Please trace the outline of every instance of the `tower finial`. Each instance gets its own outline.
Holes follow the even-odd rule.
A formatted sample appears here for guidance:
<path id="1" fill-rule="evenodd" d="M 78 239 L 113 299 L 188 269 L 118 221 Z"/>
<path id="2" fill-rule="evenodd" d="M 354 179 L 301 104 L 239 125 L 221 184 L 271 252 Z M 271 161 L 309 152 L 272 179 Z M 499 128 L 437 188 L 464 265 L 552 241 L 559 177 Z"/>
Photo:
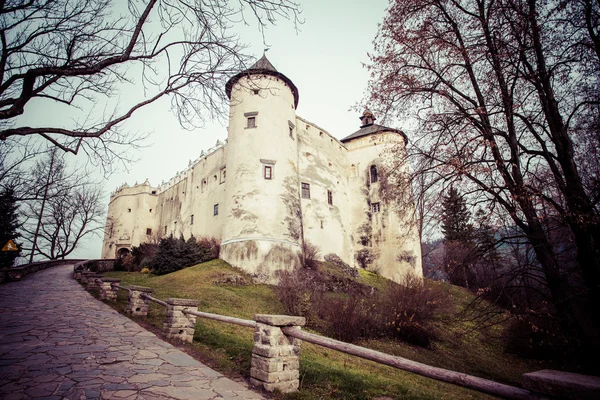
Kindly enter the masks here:
<path id="1" fill-rule="evenodd" d="M 375 120 L 376 119 L 371 111 L 367 108 L 366 108 L 361 117 L 359 117 L 362 123 L 361 128 L 366 126 L 373 125 L 373 124 Z"/>

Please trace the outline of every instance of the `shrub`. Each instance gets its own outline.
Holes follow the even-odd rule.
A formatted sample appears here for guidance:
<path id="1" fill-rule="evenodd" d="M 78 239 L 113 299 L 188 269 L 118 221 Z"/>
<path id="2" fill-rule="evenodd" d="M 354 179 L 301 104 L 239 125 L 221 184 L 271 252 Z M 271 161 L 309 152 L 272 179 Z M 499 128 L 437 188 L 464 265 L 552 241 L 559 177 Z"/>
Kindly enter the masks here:
<path id="1" fill-rule="evenodd" d="M 220 250 L 220 241 L 214 237 L 201 237 L 197 239 L 197 241 L 199 246 L 210 251 L 210 260 L 206 260 L 208 261 L 219 258 Z"/>
<path id="2" fill-rule="evenodd" d="M 317 267 L 317 264 L 321 251 L 320 247 L 311 243 L 307 241 L 304 241 L 302 248 L 304 264 L 304 267 L 314 269 Z"/>
<path id="3" fill-rule="evenodd" d="M 143 267 L 140 272 L 143 274 L 150 274 L 151 272 L 151 270 L 149 268 L 145 267 Z"/>
<path id="4" fill-rule="evenodd" d="M 376 304 L 368 296 L 351 296 L 343 298 L 335 298 L 330 296 L 323 299 L 319 304 L 324 318 L 327 322 L 327 334 L 342 341 L 353 342 L 361 338 L 371 338 L 379 335 L 380 330 L 378 327 Z"/>
<path id="5" fill-rule="evenodd" d="M 356 254 L 356 259 L 358 263 L 361 268 L 365 269 L 373 262 L 375 258 L 371 250 L 367 249 L 360 249 Z"/>
<path id="6" fill-rule="evenodd" d="M 312 298 L 315 292 L 315 284 L 310 274 L 302 270 L 297 270 L 292 272 L 283 272 L 279 274 L 279 282 L 276 291 L 279 298 L 286 311 L 291 315 L 302 316 L 309 317 L 313 315 L 312 310 Z"/>
<path id="7" fill-rule="evenodd" d="M 166 238 L 161 239 L 156 253 L 149 264 L 154 273 L 158 275 L 167 274 L 192 265 L 210 260 L 210 250 L 200 247 L 193 235 L 186 242 L 183 237 L 176 239 L 171 236 Z"/>
<path id="8" fill-rule="evenodd" d="M 406 276 L 402 284 L 390 283 L 381 299 L 379 308 L 386 327 L 390 336 L 395 337 L 410 343 L 428 347 L 431 341 L 436 336 L 431 323 L 436 313 L 446 303 L 444 300 L 446 296 L 445 292 L 430 283 L 411 274 Z"/>
<path id="9" fill-rule="evenodd" d="M 526 358 L 542 360 L 563 360 L 568 359 L 570 350 L 577 347 L 562 335 L 557 321 L 546 318 L 537 317 L 533 315 L 520 315 L 512 321 L 505 333 L 505 351 Z"/>
<path id="10" fill-rule="evenodd" d="M 135 265 L 139 267 L 143 267 L 141 262 L 145 259 L 150 261 L 156 253 L 158 249 L 158 244 L 152 243 L 142 243 L 138 246 L 134 246 L 131 251 L 132 256 L 133 255 L 134 259 L 133 261 Z"/>

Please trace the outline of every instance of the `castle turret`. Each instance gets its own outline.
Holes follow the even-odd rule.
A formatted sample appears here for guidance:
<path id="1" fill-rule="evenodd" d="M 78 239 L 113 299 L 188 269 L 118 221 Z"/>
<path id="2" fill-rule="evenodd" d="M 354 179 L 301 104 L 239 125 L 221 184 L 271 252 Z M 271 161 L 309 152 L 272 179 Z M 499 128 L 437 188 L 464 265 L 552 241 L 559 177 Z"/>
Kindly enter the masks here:
<path id="1" fill-rule="evenodd" d="M 415 218 L 415 208 L 408 177 L 408 167 L 405 161 L 407 137 L 402 131 L 375 124 L 376 117 L 367 109 L 360 118 L 361 125 L 359 130 L 341 140 L 347 147 L 350 166 L 349 186 L 354 194 L 351 198 L 351 210 L 353 225 L 353 235 L 355 242 L 356 259 L 359 267 L 368 268 L 391 280 L 401 282 L 408 273 L 422 277 L 420 240 Z"/>
<path id="2" fill-rule="evenodd" d="M 224 219 L 220 257 L 231 264 L 267 280 L 272 280 L 278 270 L 290 270 L 298 266 L 301 247 L 302 225 L 298 172 L 298 158 L 295 111 L 298 104 L 298 90 L 291 80 L 274 68 L 264 55 L 255 65 L 231 78 L 226 85 L 226 92 L 230 100 L 227 159 L 227 184 L 225 200 L 223 207 Z"/>
<path id="3" fill-rule="evenodd" d="M 111 196 L 109 202 L 102 254 L 102 258 L 112 258 L 124 256 L 130 252 L 133 247 L 150 240 L 153 235 L 157 233 L 158 221 L 155 216 L 157 212 L 157 188 L 152 188 L 147 179 L 144 183 L 135 185 L 131 187 L 124 185 L 116 190 Z"/>

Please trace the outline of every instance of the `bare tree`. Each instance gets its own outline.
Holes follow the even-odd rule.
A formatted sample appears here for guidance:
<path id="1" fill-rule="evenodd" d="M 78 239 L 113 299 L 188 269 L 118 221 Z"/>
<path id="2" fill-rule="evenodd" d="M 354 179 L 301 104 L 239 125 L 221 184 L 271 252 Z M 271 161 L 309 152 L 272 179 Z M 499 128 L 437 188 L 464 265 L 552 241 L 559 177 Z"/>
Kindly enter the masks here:
<path id="1" fill-rule="evenodd" d="M 87 178 L 84 173 L 76 172 L 69 169 L 62 153 L 56 148 L 52 148 L 44 158 L 38 160 L 26 178 L 29 183 L 29 190 L 25 191 L 25 196 L 20 199 L 20 212 L 23 223 L 21 227 L 22 236 L 26 244 L 24 249 L 29 250 L 29 262 L 33 261 L 34 257 L 41 256 L 50 259 L 64 258 L 74 251 L 85 237 L 98 234 L 102 227 L 104 213 L 101 201 L 101 187 Z"/>
<path id="2" fill-rule="evenodd" d="M 42 137 L 64 151 L 75 153 L 84 151 L 108 169 L 115 157 L 123 157 L 123 153 L 115 148 L 115 144 L 134 144 L 141 136 L 124 133 L 123 123 L 141 109 L 164 97 L 170 97 L 182 125 L 189 126 L 202 122 L 204 117 L 218 115 L 223 109 L 225 80 L 242 69 L 247 59 L 237 37 L 231 31 L 231 24 L 253 20 L 261 30 L 280 17 L 298 22 L 298 5 L 288 0 L 261 1 L 245 0 L 230 3 L 224 0 L 161 1 L 156 0 L 32 0 L 28 1 L 0 1 L 0 139 L 33 135 Z M 29 126 L 25 122 L 34 121 L 34 113 L 49 103 L 64 105 L 64 114 L 76 119 L 70 124 L 67 119 L 58 125 Z"/>
<path id="3" fill-rule="evenodd" d="M 510 220 L 526 238 L 543 273 L 534 279 L 541 279 L 565 331 L 584 339 L 590 348 L 600 351 L 594 338 L 598 334 L 600 315 L 596 307 L 576 307 L 585 297 L 593 304 L 600 304 L 600 223 L 597 183 L 591 176 L 599 164 L 587 155 L 591 144 L 597 142 L 600 46 L 596 46 L 600 32 L 599 3 L 585 0 L 569 2 L 539 2 L 535 0 L 413 0 L 393 2 L 377 37 L 373 56 L 370 106 L 391 117 L 414 116 L 421 123 L 411 140 L 410 154 L 419 159 L 420 172 L 434 172 L 433 187 L 446 189 L 450 184 L 460 188 L 476 204 L 485 205 L 488 210 Z M 548 216 L 561 225 L 575 247 L 576 270 L 566 266 L 564 256 L 549 232 Z M 580 160 L 586 160 L 588 165 L 582 169 Z M 581 291 L 578 282 L 586 289 Z"/>

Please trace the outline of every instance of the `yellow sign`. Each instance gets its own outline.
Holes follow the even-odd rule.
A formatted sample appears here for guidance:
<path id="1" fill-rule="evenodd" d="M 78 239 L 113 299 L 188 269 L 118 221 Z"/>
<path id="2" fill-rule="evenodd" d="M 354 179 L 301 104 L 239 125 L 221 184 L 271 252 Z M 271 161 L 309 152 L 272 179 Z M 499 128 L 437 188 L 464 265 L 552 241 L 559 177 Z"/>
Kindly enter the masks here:
<path id="1" fill-rule="evenodd" d="M 4 246 L 1 250 L 4 251 L 18 251 L 18 248 L 12 240 L 9 240 Z"/>

